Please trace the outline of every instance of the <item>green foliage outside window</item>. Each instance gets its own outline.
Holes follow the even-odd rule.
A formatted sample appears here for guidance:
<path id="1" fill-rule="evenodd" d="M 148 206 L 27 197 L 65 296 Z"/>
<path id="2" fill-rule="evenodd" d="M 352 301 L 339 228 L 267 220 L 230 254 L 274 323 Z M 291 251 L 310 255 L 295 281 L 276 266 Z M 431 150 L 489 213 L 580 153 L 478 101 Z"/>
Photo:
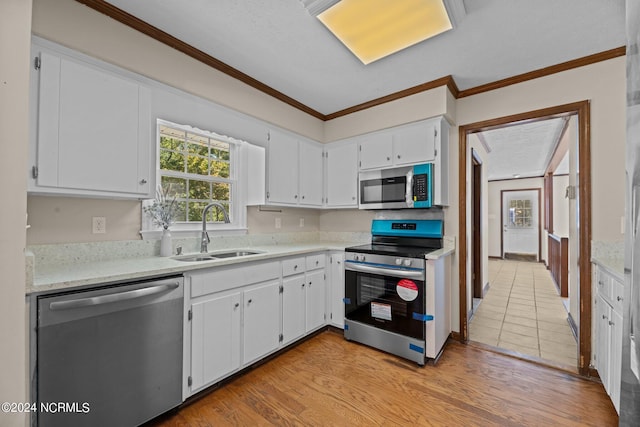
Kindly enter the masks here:
<path id="1" fill-rule="evenodd" d="M 231 156 L 229 143 L 193 133 L 160 125 L 160 138 L 159 157 L 161 180 L 161 185 L 164 191 L 171 196 L 176 198 L 178 206 L 176 221 L 201 221 L 203 208 L 212 201 L 220 201 L 230 214 L 231 202 Z M 225 218 L 219 209 L 215 208 L 210 210 L 207 221 L 212 222 L 222 222 Z"/>

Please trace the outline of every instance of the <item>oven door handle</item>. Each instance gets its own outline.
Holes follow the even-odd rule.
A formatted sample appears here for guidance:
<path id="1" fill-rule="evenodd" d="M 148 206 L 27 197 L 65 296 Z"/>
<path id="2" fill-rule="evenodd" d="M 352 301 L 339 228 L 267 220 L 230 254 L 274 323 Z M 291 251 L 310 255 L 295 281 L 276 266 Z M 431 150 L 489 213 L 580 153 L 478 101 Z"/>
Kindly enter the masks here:
<path id="1" fill-rule="evenodd" d="M 408 278 L 423 279 L 424 271 L 422 270 L 417 271 L 400 269 L 391 269 L 378 267 L 374 267 L 366 265 L 345 262 L 345 269 L 358 272 L 362 272 L 378 274 L 382 274 L 395 277 L 404 278 Z"/>

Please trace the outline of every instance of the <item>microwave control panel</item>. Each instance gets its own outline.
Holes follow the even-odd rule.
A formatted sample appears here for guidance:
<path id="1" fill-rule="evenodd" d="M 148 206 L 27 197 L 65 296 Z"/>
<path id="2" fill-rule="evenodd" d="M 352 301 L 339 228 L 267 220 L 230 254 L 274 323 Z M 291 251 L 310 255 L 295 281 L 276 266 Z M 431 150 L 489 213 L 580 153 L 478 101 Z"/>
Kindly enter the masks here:
<path id="1" fill-rule="evenodd" d="M 428 184 L 427 174 L 414 175 L 413 201 L 424 201 L 428 200 L 428 190 L 427 192 Z"/>

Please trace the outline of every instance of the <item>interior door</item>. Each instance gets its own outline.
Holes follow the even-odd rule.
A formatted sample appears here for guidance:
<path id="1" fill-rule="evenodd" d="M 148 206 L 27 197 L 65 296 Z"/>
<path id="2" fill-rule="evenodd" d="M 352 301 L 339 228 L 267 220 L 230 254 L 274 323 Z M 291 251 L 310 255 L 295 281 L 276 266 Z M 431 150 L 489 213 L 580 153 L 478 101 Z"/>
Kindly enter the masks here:
<path id="1" fill-rule="evenodd" d="M 540 234 L 539 213 L 539 189 L 533 189 L 529 190 L 524 190 L 512 191 L 506 190 L 502 192 L 502 225 L 503 231 L 502 258 L 530 259 L 532 261 L 539 261 L 539 248 L 540 244 L 539 239 Z"/>

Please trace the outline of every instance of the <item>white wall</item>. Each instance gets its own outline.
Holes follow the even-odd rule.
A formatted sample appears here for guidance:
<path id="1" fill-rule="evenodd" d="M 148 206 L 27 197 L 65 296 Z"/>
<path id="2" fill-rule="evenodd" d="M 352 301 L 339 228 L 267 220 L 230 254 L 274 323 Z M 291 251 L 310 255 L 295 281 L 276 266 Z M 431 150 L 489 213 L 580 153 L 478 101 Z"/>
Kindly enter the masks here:
<path id="1" fill-rule="evenodd" d="M 569 183 L 569 175 L 560 175 L 558 176 L 553 176 L 553 234 L 562 237 L 569 237 L 569 199 L 565 197 L 565 191 Z"/>
<path id="2" fill-rule="evenodd" d="M 28 402 L 27 387 L 27 328 L 25 304 L 25 271 L 26 181 L 15 177 L 23 177 L 27 159 L 28 123 L 29 55 L 32 0 L 2 0 L 0 4 L 0 105 L 0 126 L 3 130 L 0 146 L 6 160 L 0 169 L 0 182 L 4 183 L 0 213 L 0 270 L 2 274 L 0 285 L 0 402 Z M 22 414 L 0 412 L 0 426 L 25 426 L 27 418 Z"/>

